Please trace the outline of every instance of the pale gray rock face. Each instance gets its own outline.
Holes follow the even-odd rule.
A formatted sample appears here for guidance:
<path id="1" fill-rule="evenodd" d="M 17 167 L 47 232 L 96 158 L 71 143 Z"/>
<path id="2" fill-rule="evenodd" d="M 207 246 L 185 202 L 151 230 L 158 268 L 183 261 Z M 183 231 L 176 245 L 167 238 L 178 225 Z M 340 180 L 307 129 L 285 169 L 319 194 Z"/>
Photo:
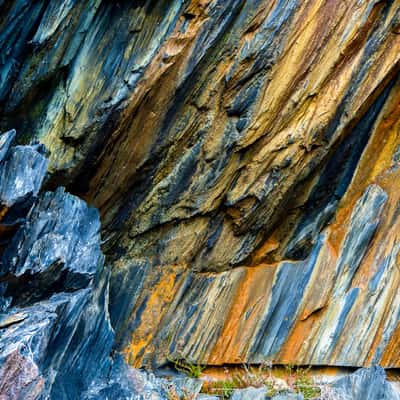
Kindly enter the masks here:
<path id="1" fill-rule="evenodd" d="M 272 397 L 271 400 L 304 400 L 304 398 L 302 394 L 292 393 L 287 393 L 283 394 L 279 394 Z"/>
<path id="2" fill-rule="evenodd" d="M 378 366 L 369 368 L 360 369 L 354 373 L 338 380 L 332 385 L 334 392 L 334 396 L 341 400 L 400 400 L 400 395 L 386 378 L 385 370 Z"/>
<path id="3" fill-rule="evenodd" d="M 39 146 L 18 146 L 10 147 L 16 135 L 14 130 L 2 134 L 0 141 L 0 204 L 9 208 L 15 204 L 26 202 L 33 196 L 37 196 L 44 180 L 48 166 L 48 159 L 41 153 L 43 149 Z"/>
<path id="4" fill-rule="evenodd" d="M 14 130 L 10 130 L 10 131 L 3 133 L 0 137 L 0 162 L 2 162 L 4 158 L 5 158 L 10 147 L 16 135 L 16 131 Z"/>
<path id="5" fill-rule="evenodd" d="M 233 400 L 265 400 L 267 393 L 267 392 L 266 388 L 258 388 L 248 387 L 250 388 L 243 389 L 239 389 L 234 391 L 231 398 Z"/>
<path id="6" fill-rule="evenodd" d="M 109 373 L 105 379 L 94 381 L 87 391 L 82 394 L 81 400 L 107 400 L 111 399 L 126 400 L 168 400 L 168 382 L 164 379 L 157 378 L 153 374 L 143 371 L 135 369 L 126 364 L 121 357 L 116 357 Z"/>
<path id="7" fill-rule="evenodd" d="M 204 394 L 200 394 L 197 396 L 197 400 L 219 400 L 220 398 L 216 396 Z"/>

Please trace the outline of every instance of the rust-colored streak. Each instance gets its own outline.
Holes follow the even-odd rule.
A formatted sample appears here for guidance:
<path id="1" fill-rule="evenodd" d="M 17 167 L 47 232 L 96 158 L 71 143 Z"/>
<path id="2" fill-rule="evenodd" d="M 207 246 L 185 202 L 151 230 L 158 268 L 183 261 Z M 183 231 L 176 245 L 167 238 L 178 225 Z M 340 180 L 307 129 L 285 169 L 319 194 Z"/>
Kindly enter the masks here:
<path id="1" fill-rule="evenodd" d="M 150 294 L 145 304 L 145 308 L 140 318 L 140 322 L 133 333 L 129 344 L 124 348 L 123 352 L 127 361 L 134 366 L 141 366 L 144 356 L 153 350 L 152 341 L 157 330 L 161 323 L 163 317 L 167 311 L 169 305 L 173 300 L 182 281 L 181 279 L 182 270 L 182 266 L 173 266 L 164 270 L 160 280 L 150 290 Z"/>
<path id="2" fill-rule="evenodd" d="M 383 367 L 388 366 L 397 365 L 399 361 L 400 355 L 400 321 L 397 327 L 389 342 L 386 346 L 385 350 L 382 356 L 380 363 Z"/>
<path id="3" fill-rule="evenodd" d="M 252 336 L 259 321 L 268 300 L 268 295 L 271 291 L 276 267 L 261 265 L 256 267 L 250 267 L 246 268 L 246 274 L 238 288 L 234 301 L 231 305 L 229 315 L 227 321 L 221 334 L 213 349 L 208 361 L 209 364 L 232 363 L 240 363 L 245 362 L 247 353 L 251 343 Z"/>

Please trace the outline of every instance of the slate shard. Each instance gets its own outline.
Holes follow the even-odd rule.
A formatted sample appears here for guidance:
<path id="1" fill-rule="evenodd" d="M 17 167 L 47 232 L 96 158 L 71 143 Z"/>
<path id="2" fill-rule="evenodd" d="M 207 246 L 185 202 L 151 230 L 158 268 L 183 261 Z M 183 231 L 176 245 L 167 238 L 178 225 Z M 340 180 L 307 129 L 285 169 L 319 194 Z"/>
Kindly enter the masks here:
<path id="1" fill-rule="evenodd" d="M 382 367 L 376 366 L 370 368 L 360 369 L 352 374 L 351 374 L 336 381 L 332 386 L 335 396 L 342 400 L 400 400 L 400 393 L 394 389 L 391 383 L 386 378 L 385 370 Z"/>
<path id="2" fill-rule="evenodd" d="M 7 243 L 25 217 L 39 192 L 47 174 L 48 160 L 38 146 L 12 146 L 16 136 L 15 129 L 5 133 L 0 136 L 0 251 Z"/>
<path id="3" fill-rule="evenodd" d="M 0 163 L 3 161 L 7 154 L 10 147 L 14 140 L 16 135 L 16 131 L 14 129 L 4 133 L 0 136 Z"/>
<path id="4" fill-rule="evenodd" d="M 0 352 L 2 368 L 0 370 L 0 395 L 8 396 L 7 399 L 78 399 L 82 391 L 97 377 L 107 373 L 110 365 L 109 356 L 113 341 L 113 332 L 104 311 L 104 293 L 95 294 L 88 288 L 71 293 L 56 294 L 49 299 L 24 308 L 15 308 L 7 310 L 7 320 L 18 317 L 16 321 L 0 329 Z"/>
<path id="5" fill-rule="evenodd" d="M 15 132 L 11 131 L 4 134 L 1 138 L 2 142 L 0 150 L 0 161 L 1 165 L 0 176 L 0 204 L 4 207 L 10 208 L 16 204 L 26 202 L 32 197 L 37 196 L 41 187 L 47 172 L 48 164 L 47 158 L 39 152 L 36 146 L 17 146 L 9 147 L 15 136 Z"/>
<path id="6" fill-rule="evenodd" d="M 2 137 L 0 172 L 3 203 L 10 207 L 17 207 L 20 214 L 19 227 L 13 237 L 9 239 L 1 256 L 0 273 L 0 397 L 10 400 L 25 400 L 54 399 L 67 400 L 78 399 L 94 380 L 107 376 L 111 366 L 110 356 L 114 340 L 114 334 L 108 314 L 109 269 L 104 265 L 104 257 L 100 248 L 100 223 L 98 211 L 60 187 L 54 192 L 39 193 L 47 168 L 47 161 L 40 145 L 30 146 L 10 146 L 15 133 L 11 132 Z M 27 200 L 33 205 L 29 211 L 25 207 Z"/>
<path id="7" fill-rule="evenodd" d="M 4 252 L 0 269 L 0 278 L 7 279 L 7 288 L 4 293 L 13 297 L 13 304 L 28 304 L 47 297 L 52 293 L 62 290 L 71 291 L 86 287 L 92 280 L 98 268 L 104 262 L 100 247 L 99 233 L 100 227 L 98 211 L 87 206 L 83 201 L 59 188 L 54 192 L 45 192 L 38 199 L 27 216 L 24 224 L 19 229 Z"/>
<path id="8" fill-rule="evenodd" d="M 150 373 L 135 369 L 126 364 L 122 357 L 117 356 L 114 361 L 110 371 L 106 378 L 99 381 L 95 381 L 82 396 L 80 400 L 106 400 L 110 399 L 127 400 L 145 400 L 149 399 L 160 400 L 166 400 L 169 398 L 167 390 L 167 385 L 165 381 L 157 378 Z"/>

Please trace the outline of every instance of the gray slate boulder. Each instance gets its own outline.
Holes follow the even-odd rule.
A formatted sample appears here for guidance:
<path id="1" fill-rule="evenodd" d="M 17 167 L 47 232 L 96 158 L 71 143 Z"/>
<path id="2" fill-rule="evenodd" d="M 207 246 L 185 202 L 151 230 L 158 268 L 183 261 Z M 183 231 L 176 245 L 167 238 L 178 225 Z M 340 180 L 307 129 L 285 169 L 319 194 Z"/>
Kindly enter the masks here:
<path id="1" fill-rule="evenodd" d="M 111 369 L 107 377 L 93 382 L 89 389 L 82 395 L 81 400 L 107 400 L 111 399 L 126 400 L 165 400 L 169 399 L 167 383 L 164 379 L 155 377 L 153 374 L 143 371 L 135 369 L 126 364 L 121 356 L 117 356 L 114 361 Z"/>
<path id="2" fill-rule="evenodd" d="M 263 387 L 259 388 L 249 387 L 250 388 L 240 389 L 235 389 L 231 397 L 232 400 L 265 400 L 267 395 L 267 389 Z"/>
<path id="3" fill-rule="evenodd" d="M 114 340 L 114 333 L 111 327 L 108 311 L 109 283 L 109 271 L 104 265 L 104 259 L 100 247 L 100 223 L 98 210 L 87 206 L 85 202 L 59 188 L 54 192 L 38 193 L 48 165 L 46 159 L 43 164 L 40 146 L 24 146 L 10 147 L 14 134 L 10 133 L 0 139 L 0 169 L 1 205 L 16 207 L 21 216 L 19 229 L 8 243 L 1 257 L 0 274 L 0 398 L 10 400 L 39 400 L 50 399 L 65 400 L 80 399 L 85 390 L 95 381 L 106 380 L 112 365 L 110 356 Z M 12 184 L 17 187 L 19 178 L 27 191 L 11 191 Z M 39 170 L 43 172 L 36 181 L 29 175 L 35 173 L 35 165 L 40 165 Z M 27 215 L 25 208 L 27 198 L 34 204 Z M 7 193 L 16 195 L 8 202 L 3 201 Z M 30 158 L 23 169 L 24 156 Z M 12 167 L 12 174 L 5 173 Z"/>
<path id="4" fill-rule="evenodd" d="M 390 382 L 387 382 L 385 370 L 379 366 L 368 368 L 363 368 L 358 370 L 354 373 L 339 379 L 332 384 L 332 388 L 337 398 L 341 400 L 400 400 L 400 394 L 395 391 Z"/>
<path id="5" fill-rule="evenodd" d="M 104 287 L 96 290 L 85 289 L 70 293 L 56 294 L 49 299 L 29 307 L 11 309 L 0 321 L 0 394 L 9 400 L 18 399 L 78 399 L 81 392 L 98 376 L 105 375 L 110 367 L 109 355 L 113 341 L 113 332 L 105 315 L 104 306 Z"/>
<path id="6" fill-rule="evenodd" d="M 304 396 L 301 394 L 296 393 L 292 393 L 286 392 L 288 393 L 284 393 L 278 394 L 272 397 L 271 400 L 304 400 Z"/>
<path id="7" fill-rule="evenodd" d="M 0 204 L 9 208 L 16 204 L 25 202 L 39 193 L 48 168 L 48 160 L 42 153 L 42 146 L 18 146 L 10 147 L 15 137 L 15 131 L 13 130 L 3 134 L 0 138 Z"/>
<path id="8" fill-rule="evenodd" d="M 1 285 L 5 297 L 14 305 L 25 305 L 48 297 L 53 293 L 61 291 L 72 291 L 86 287 L 93 278 L 97 269 L 104 262 L 100 247 L 100 223 L 98 210 L 87 206 L 85 202 L 76 197 L 65 192 L 63 188 L 59 188 L 56 192 L 47 192 L 42 194 L 29 213 L 25 222 L 19 229 L 4 252 L 0 268 L 0 279 L 8 277 L 7 282 Z"/>

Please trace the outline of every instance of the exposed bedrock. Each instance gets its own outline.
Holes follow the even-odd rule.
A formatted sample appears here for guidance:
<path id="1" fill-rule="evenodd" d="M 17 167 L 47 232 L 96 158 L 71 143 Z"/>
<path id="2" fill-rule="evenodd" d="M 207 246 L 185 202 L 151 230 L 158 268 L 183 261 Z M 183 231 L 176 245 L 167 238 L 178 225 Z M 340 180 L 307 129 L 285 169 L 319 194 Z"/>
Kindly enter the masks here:
<path id="1" fill-rule="evenodd" d="M 109 312 L 116 339 L 115 347 L 132 366 L 160 366 L 175 358 L 201 364 L 260 363 L 400 367 L 400 264 L 400 0 L 282 0 L 262 1 L 228 0 L 44 1 L 13 0 L 0 2 L 0 126 L 4 131 L 17 127 L 16 141 L 21 144 L 36 142 L 44 144 L 49 152 L 48 194 L 41 194 L 24 223 L 11 206 L 35 198 L 47 166 L 40 144 L 23 151 L 17 147 L 4 158 L 8 140 L 6 136 L 0 142 L 2 172 L 30 152 L 31 186 L 23 182 L 20 194 L 10 201 L 9 190 L 12 175 L 1 175 L 0 187 L 1 205 L 0 237 L 6 246 L 7 276 L 3 264 L 0 269 L 4 298 L 9 307 L 26 307 L 31 301 L 53 303 L 49 294 L 62 283 L 63 298 L 76 297 L 80 288 L 89 286 L 101 269 L 92 257 L 99 255 L 98 222 L 79 201 L 54 188 L 61 185 L 101 210 L 102 247 L 111 266 Z M 49 226 L 40 208 L 53 209 Z M 23 224 L 14 240 L 24 240 L 23 246 L 9 240 L 19 225 Z M 46 249 L 48 256 L 44 260 L 36 246 Z M 65 219 L 77 222 L 64 226 Z"/>
<path id="2" fill-rule="evenodd" d="M 0 225 L 14 214 L 13 209 L 18 208 L 17 231 L 6 242 L 1 255 L 0 270 L 0 397 L 7 400 L 64 399 L 78 399 L 93 381 L 107 376 L 111 367 L 110 356 L 114 338 L 108 315 L 108 291 L 109 271 L 104 265 L 104 258 L 100 249 L 100 223 L 98 211 L 87 206 L 85 202 L 59 188 L 54 192 L 40 192 L 41 184 L 47 170 L 47 159 L 40 154 L 35 146 L 10 146 L 15 132 L 11 132 L 0 136 L 2 160 L 0 164 L 1 201 L 5 208 L 0 220 Z M 27 204 L 32 204 L 30 211 L 25 209 Z"/>

